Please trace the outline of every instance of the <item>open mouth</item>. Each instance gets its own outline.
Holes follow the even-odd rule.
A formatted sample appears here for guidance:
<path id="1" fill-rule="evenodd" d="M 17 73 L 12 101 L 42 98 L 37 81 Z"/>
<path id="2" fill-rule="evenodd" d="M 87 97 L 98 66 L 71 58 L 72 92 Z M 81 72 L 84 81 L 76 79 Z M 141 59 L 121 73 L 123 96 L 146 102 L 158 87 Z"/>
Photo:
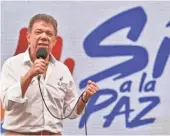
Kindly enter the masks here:
<path id="1" fill-rule="evenodd" d="M 47 48 L 48 44 L 46 43 L 39 43 L 36 45 L 41 46 L 46 46 Z"/>

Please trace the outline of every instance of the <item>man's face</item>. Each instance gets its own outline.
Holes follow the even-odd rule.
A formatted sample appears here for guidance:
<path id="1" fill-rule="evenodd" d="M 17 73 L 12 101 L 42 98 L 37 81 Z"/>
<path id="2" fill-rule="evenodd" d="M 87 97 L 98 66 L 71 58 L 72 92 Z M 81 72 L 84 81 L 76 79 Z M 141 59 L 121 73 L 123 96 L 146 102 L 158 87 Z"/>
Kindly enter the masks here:
<path id="1" fill-rule="evenodd" d="M 36 53 L 37 50 L 42 47 L 47 49 L 47 52 L 50 53 L 52 49 L 55 44 L 56 40 L 56 33 L 52 24 L 42 21 L 38 21 L 34 23 L 31 31 L 29 33 L 28 31 L 27 38 L 28 42 L 30 46 L 30 54 L 33 59 L 35 59 Z"/>

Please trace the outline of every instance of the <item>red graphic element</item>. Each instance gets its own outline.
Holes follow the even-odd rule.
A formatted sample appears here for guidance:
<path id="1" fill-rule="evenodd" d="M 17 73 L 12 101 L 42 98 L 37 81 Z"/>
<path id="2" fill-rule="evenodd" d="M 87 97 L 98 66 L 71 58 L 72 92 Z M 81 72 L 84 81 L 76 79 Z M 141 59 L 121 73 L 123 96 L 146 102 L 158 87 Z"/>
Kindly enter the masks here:
<path id="1" fill-rule="evenodd" d="M 26 35 L 27 33 L 27 28 L 22 28 L 20 31 L 20 33 L 17 47 L 14 55 L 16 55 L 20 53 L 25 52 L 28 47 L 28 43 Z M 62 51 L 63 41 L 61 37 L 59 36 L 57 36 L 56 41 L 56 43 L 53 48 L 51 53 L 52 53 L 55 58 L 60 61 Z M 73 72 L 75 64 L 75 61 L 71 58 L 67 58 L 64 62 L 64 63 L 69 69 L 72 74 Z"/>
<path id="2" fill-rule="evenodd" d="M 25 52 L 28 47 L 28 43 L 26 35 L 27 35 L 27 28 L 22 28 L 20 31 L 18 43 L 16 50 L 14 55 L 16 55 L 20 53 Z"/>
<path id="3" fill-rule="evenodd" d="M 75 63 L 73 59 L 71 58 L 67 58 L 64 62 L 64 64 L 68 67 L 71 72 L 72 70 L 71 74 L 72 73 L 74 69 L 74 65 Z"/>

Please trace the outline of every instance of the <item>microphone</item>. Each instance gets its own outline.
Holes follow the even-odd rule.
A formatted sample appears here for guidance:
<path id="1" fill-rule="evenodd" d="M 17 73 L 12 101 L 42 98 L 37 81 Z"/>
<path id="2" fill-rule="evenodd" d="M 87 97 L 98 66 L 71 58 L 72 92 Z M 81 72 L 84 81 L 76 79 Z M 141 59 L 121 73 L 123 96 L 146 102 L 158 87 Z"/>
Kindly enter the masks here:
<path id="1" fill-rule="evenodd" d="M 39 48 L 36 53 L 36 58 L 39 59 L 44 59 L 45 60 L 48 54 L 47 50 L 45 49 L 47 48 Z M 40 80 L 40 75 L 38 75 L 37 79 Z"/>
<path id="2" fill-rule="evenodd" d="M 36 53 L 36 55 L 37 59 L 43 58 L 41 59 L 46 59 L 46 58 L 48 54 L 46 48 L 39 48 Z"/>

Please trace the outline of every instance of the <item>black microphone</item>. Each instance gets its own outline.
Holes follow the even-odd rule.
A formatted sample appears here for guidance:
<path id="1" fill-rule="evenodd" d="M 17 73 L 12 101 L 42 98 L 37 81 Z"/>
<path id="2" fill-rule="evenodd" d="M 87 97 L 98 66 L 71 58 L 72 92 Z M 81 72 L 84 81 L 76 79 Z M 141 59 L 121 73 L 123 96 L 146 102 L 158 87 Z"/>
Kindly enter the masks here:
<path id="1" fill-rule="evenodd" d="M 36 53 L 36 58 L 39 59 L 44 59 L 45 60 L 48 54 L 47 50 L 45 49 L 47 48 L 39 48 Z M 38 75 L 37 79 L 40 80 L 40 75 Z"/>
<path id="2" fill-rule="evenodd" d="M 38 59 L 43 58 L 41 59 L 46 59 L 46 58 L 48 54 L 46 48 L 39 48 L 36 53 L 36 58 Z"/>

